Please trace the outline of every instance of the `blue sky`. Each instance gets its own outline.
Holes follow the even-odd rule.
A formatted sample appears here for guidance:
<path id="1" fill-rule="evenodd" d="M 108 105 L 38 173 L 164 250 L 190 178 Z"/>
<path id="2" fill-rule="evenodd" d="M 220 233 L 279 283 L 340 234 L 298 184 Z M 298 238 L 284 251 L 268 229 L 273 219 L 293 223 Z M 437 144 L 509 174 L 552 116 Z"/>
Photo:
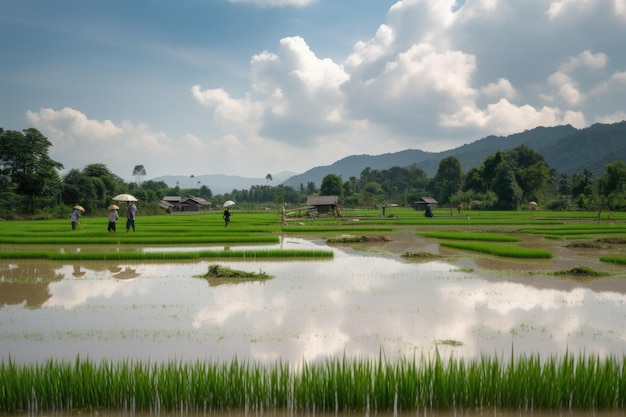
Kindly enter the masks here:
<path id="1" fill-rule="evenodd" d="M 145 166 L 148 176 L 222 174 L 259 177 L 284 171 L 302 172 L 356 154 L 374 155 L 408 149 L 439 151 L 454 148 L 489 135 L 507 135 L 540 126 L 570 124 L 580 129 L 597 122 L 612 123 L 626 119 L 626 0 L 466 0 L 407 0 L 401 1 L 371 0 L 172 0 L 87 2 L 74 0 L 9 0 L 0 2 L 0 54 L 0 126 L 6 130 L 39 129 L 53 144 L 49 154 L 68 170 L 102 162 L 123 179 L 131 180 L 134 165 Z"/>

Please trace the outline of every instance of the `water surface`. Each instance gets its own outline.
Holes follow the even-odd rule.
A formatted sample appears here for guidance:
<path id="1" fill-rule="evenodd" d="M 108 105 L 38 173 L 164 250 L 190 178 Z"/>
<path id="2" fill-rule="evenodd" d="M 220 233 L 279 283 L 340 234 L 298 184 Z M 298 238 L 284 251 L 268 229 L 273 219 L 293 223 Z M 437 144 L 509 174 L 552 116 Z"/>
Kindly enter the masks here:
<path id="1" fill-rule="evenodd" d="M 200 359 L 229 360 L 235 357 L 261 361 L 318 361 L 332 355 L 377 357 L 382 350 L 389 358 L 399 355 L 432 355 L 437 351 L 445 356 L 477 358 L 483 353 L 509 359 L 512 349 L 517 353 L 562 354 L 567 351 L 621 356 L 626 350 L 626 283 L 623 271 L 601 279 L 573 280 L 540 273 L 485 268 L 485 264 L 497 261 L 488 257 L 451 257 L 422 262 L 408 262 L 399 256 L 334 247 L 335 258 L 316 260 L 218 260 L 194 262 L 144 262 L 140 263 L 78 262 L 69 264 L 38 261 L 0 261 L 0 358 L 26 363 L 51 359 L 75 359 L 77 355 L 95 360 L 132 358 L 159 361 L 171 359 L 195 360 Z M 201 277 L 212 263 L 248 271 L 261 271 L 273 276 L 270 280 L 221 281 Z M 281 248 L 325 249 L 325 242 L 285 237 L 280 244 Z"/>

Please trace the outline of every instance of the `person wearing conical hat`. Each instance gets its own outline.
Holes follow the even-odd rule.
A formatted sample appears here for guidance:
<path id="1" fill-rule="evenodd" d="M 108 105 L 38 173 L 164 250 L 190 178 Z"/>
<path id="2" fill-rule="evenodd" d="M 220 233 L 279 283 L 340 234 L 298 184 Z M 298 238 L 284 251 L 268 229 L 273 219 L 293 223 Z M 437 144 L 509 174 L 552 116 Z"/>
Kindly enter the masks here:
<path id="1" fill-rule="evenodd" d="M 119 216 L 118 212 L 114 205 L 110 205 L 112 206 L 109 206 L 109 217 L 108 228 L 108 232 L 116 232 L 116 226 Z"/>

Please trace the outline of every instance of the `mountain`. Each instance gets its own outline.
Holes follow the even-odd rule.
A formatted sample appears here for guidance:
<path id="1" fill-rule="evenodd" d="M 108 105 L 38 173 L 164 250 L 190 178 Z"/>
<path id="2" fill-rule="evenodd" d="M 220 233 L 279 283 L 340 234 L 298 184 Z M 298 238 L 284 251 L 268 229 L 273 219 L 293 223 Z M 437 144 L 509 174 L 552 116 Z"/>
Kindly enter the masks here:
<path id="1" fill-rule="evenodd" d="M 297 173 L 286 171 L 276 174 L 272 174 L 272 181 L 269 181 L 265 178 L 252 178 L 220 174 L 198 175 L 193 177 L 180 175 L 170 175 L 151 178 L 152 181 L 163 181 L 170 187 L 178 186 L 183 189 L 188 188 L 198 188 L 204 185 L 208 187 L 214 195 L 229 193 L 235 189 L 240 190 L 246 190 L 256 185 L 277 185 L 282 183 L 289 178 L 294 176 Z"/>
<path id="2" fill-rule="evenodd" d="M 297 188 L 310 182 L 314 182 L 318 188 L 327 174 L 340 175 L 345 182 L 352 176 L 359 178 L 361 172 L 366 168 L 384 170 L 395 166 L 404 167 L 415 164 L 426 172 L 429 177 L 434 177 L 443 158 L 454 156 L 460 160 L 463 171 L 467 172 L 470 168 L 481 166 L 485 159 L 499 150 L 506 151 L 524 145 L 541 154 L 549 167 L 560 173 L 571 174 L 588 169 L 597 176 L 604 175 L 606 164 L 619 160 L 626 161 L 626 121 L 612 124 L 596 124 L 580 130 L 569 125 L 552 127 L 540 127 L 504 137 L 500 136 L 489 136 L 454 149 L 435 153 L 412 149 L 374 156 L 370 155 L 349 156 L 327 166 L 316 167 L 286 180 L 283 184 Z"/>

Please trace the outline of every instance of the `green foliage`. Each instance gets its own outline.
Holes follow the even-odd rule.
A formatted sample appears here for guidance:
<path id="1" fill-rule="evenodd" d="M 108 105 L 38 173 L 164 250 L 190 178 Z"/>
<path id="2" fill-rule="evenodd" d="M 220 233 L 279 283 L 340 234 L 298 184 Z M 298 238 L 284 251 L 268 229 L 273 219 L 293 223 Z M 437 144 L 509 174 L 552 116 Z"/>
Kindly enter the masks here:
<path id="1" fill-rule="evenodd" d="M 441 203 L 446 203 L 450 202 L 451 196 L 462 190 L 463 174 L 460 161 L 454 156 L 450 156 L 440 160 L 439 168 L 433 180 L 435 194 L 435 198 Z"/>
<path id="2" fill-rule="evenodd" d="M 72 206 L 76 204 L 80 204 L 89 212 L 96 212 L 100 210 L 102 213 L 106 212 L 106 208 L 112 203 L 112 197 L 126 190 L 126 186 L 124 182 L 121 178 L 114 174 L 102 163 L 86 165 L 82 170 L 73 169 L 64 176 L 63 181 L 64 186 L 63 191 L 63 202 L 67 205 Z"/>
<path id="3" fill-rule="evenodd" d="M 500 209 L 507 209 L 509 210 L 516 209 L 522 198 L 522 190 L 517 183 L 513 167 L 509 164 L 503 161 L 496 169 L 495 179 L 493 179 L 491 189 L 496 194 L 498 207 Z"/>
<path id="4" fill-rule="evenodd" d="M 20 214 L 34 214 L 39 210 L 57 202 L 61 190 L 58 170 L 64 168 L 62 164 L 53 160 L 47 155 L 51 142 L 36 129 L 30 128 L 22 131 L 5 131 L 0 128 L 0 176 L 4 177 L 0 183 L 2 187 L 0 190 L 5 196 L 17 205 L 3 208 L 9 216 Z"/>
<path id="5" fill-rule="evenodd" d="M 338 196 L 340 200 L 343 198 L 343 186 L 341 177 L 333 174 L 327 174 L 323 179 L 320 189 L 320 194 L 325 196 L 334 195 Z"/>
<path id="6" fill-rule="evenodd" d="M 439 162 L 439 168 L 432 180 L 416 163 L 403 167 L 397 166 L 387 169 L 363 169 L 359 178 L 353 177 L 342 183 L 341 175 L 329 174 L 325 177 L 319 191 L 314 183 L 300 184 L 299 190 L 285 185 L 270 186 L 272 175 L 266 174 L 266 185 L 256 185 L 247 190 L 235 190 L 220 196 L 214 196 L 209 186 L 194 182 L 194 176 L 190 176 L 190 188 L 169 187 L 163 182 L 141 181 L 146 174 L 144 165 L 136 165 L 133 170 L 136 181 L 128 184 L 100 163 L 88 165 L 81 169 L 73 168 L 61 179 L 57 171 L 63 166 L 49 158 L 47 153 L 51 143 L 35 129 L 26 129 L 21 132 L 5 131 L 0 128 L 0 218 L 12 219 L 17 217 L 34 218 L 66 217 L 68 208 L 80 203 L 91 213 L 104 214 L 112 196 L 122 192 L 132 192 L 141 202 L 141 214 L 161 213 L 158 203 L 165 195 L 195 196 L 213 200 L 217 205 L 228 199 L 237 201 L 239 208 L 256 209 L 286 205 L 301 206 L 311 194 L 338 195 L 344 207 L 375 207 L 392 203 L 408 206 L 423 196 L 434 196 L 443 205 L 454 206 L 460 202 L 467 208 L 514 210 L 532 200 L 540 202 L 544 209 L 563 210 L 578 209 L 596 211 L 599 217 L 603 211 L 626 210 L 626 164 L 619 159 L 607 165 L 605 175 L 595 180 L 593 171 L 585 167 L 581 173 L 559 173 L 549 168 L 541 154 L 525 145 L 487 156 L 480 166 L 471 166 L 464 177 L 461 168 L 461 159 L 449 155 Z M 597 140 L 613 143 L 626 126 L 625 122 L 612 125 L 596 125 L 586 130 L 583 136 L 593 143 L 593 134 L 599 135 Z M 539 128 L 523 134 L 537 142 L 543 139 L 553 141 L 555 136 L 576 133 L 567 128 Z M 434 170 L 434 162 L 420 161 L 420 165 Z M 560 196 L 572 196 L 568 201 Z M 481 147 L 481 155 L 485 153 L 485 147 Z"/>

